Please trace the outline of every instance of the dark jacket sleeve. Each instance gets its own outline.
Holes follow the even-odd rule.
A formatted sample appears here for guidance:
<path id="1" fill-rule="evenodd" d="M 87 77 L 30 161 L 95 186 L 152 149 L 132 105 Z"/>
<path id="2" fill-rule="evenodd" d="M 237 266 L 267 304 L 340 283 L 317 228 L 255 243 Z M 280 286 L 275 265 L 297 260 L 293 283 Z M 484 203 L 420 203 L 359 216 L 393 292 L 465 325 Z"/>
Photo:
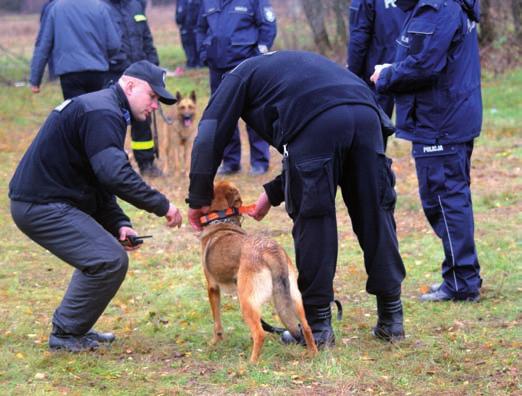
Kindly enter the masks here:
<path id="1" fill-rule="evenodd" d="M 109 147 L 97 153 L 89 159 L 92 168 L 99 182 L 106 190 L 137 207 L 160 216 L 164 216 L 168 211 L 169 207 L 169 201 L 164 195 L 147 185 L 141 178 L 132 168 L 124 152 L 116 147 Z"/>
<path id="2" fill-rule="evenodd" d="M 375 12 L 372 0 L 353 0 L 349 10 L 350 37 L 347 52 L 348 56 L 347 63 L 349 70 L 360 77 L 364 77 L 366 72 L 365 67 L 374 27 L 373 26 L 375 18 Z"/>
<path id="3" fill-rule="evenodd" d="M 199 124 L 198 131 L 194 144 L 192 154 L 188 203 L 191 208 L 198 208 L 210 204 L 213 194 L 213 181 L 218 167 L 222 159 L 224 150 L 233 134 L 239 118 L 243 111 L 243 107 L 246 100 L 246 86 L 239 77 L 235 75 L 227 74 L 216 91 L 212 96 Z"/>
<path id="4" fill-rule="evenodd" d="M 383 69 L 377 82 L 376 89 L 378 93 L 396 93 L 409 92 L 424 89 L 434 83 L 444 70 L 448 62 L 447 55 L 457 28 L 459 24 L 458 15 L 447 15 L 438 21 L 438 12 L 430 7 L 423 7 L 419 16 L 415 16 L 407 26 L 407 33 L 411 38 L 410 46 L 404 59 L 393 63 L 391 67 Z"/>
<path id="5" fill-rule="evenodd" d="M 120 35 L 116 26 L 113 20 L 111 19 L 109 6 L 104 3 L 100 5 L 102 6 L 101 15 L 103 19 L 103 25 L 102 25 L 105 30 L 105 40 L 107 51 L 108 57 L 110 59 L 117 55 L 120 51 L 122 44 Z"/>
<path id="6" fill-rule="evenodd" d="M 285 199 L 283 185 L 282 175 L 278 175 L 275 179 L 263 185 L 263 187 L 269 199 L 270 204 L 273 206 L 279 206 Z"/>
<path id="7" fill-rule="evenodd" d="M 204 2 L 202 2 L 198 15 L 196 29 L 196 40 L 197 50 L 199 54 L 201 60 L 205 65 L 207 61 L 207 48 L 203 43 L 208 33 L 209 26 L 205 16 L 204 17 L 205 9 Z"/>
<path id="8" fill-rule="evenodd" d="M 268 48 L 271 48 L 275 39 L 277 32 L 277 28 L 275 15 L 273 9 L 269 0 L 259 0 L 259 6 L 256 15 L 256 22 L 258 26 L 259 35 L 257 45 L 264 45 Z"/>
<path id="9" fill-rule="evenodd" d="M 187 13 L 186 1 L 184 0 L 178 0 L 176 1 L 176 5 L 175 20 L 177 25 L 181 27 L 184 23 L 185 17 Z"/>
<path id="10" fill-rule="evenodd" d="M 97 211 L 91 216 L 108 231 L 112 234 L 117 237 L 119 236 L 119 229 L 124 226 L 132 227 L 130 220 L 117 203 L 115 196 L 105 191 L 100 191 L 97 198 Z"/>
<path id="11" fill-rule="evenodd" d="M 40 86 L 44 71 L 52 52 L 54 39 L 54 31 L 53 27 L 54 23 L 54 15 L 51 9 L 42 20 L 36 42 L 31 62 L 30 81 L 31 85 L 36 86 Z"/>
<path id="12" fill-rule="evenodd" d="M 159 57 L 156 49 L 153 42 L 153 37 L 147 22 L 143 28 L 143 49 L 146 55 L 148 61 L 156 65 L 159 65 Z"/>

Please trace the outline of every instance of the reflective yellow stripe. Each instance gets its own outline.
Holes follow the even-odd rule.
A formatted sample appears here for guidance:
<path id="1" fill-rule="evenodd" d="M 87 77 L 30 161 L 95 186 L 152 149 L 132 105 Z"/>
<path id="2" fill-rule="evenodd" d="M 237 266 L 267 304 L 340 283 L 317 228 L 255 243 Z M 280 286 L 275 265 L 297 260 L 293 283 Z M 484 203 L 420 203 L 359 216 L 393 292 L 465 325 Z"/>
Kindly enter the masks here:
<path id="1" fill-rule="evenodd" d="M 153 149 L 154 147 L 154 141 L 152 140 L 148 141 L 131 141 L 131 149 L 136 150 L 144 150 Z"/>
<path id="2" fill-rule="evenodd" d="M 135 21 L 138 22 L 146 21 L 147 19 L 145 15 L 141 14 L 138 14 L 134 16 Z"/>

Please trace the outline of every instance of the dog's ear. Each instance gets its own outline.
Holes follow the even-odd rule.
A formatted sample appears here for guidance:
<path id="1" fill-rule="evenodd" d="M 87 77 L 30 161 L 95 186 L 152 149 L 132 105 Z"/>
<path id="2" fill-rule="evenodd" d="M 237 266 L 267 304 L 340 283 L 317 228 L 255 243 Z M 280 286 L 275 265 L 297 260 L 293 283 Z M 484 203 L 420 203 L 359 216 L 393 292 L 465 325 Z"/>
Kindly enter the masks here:
<path id="1" fill-rule="evenodd" d="M 195 104 L 196 102 L 196 94 L 194 90 L 192 90 L 190 94 L 190 97 Z"/>
<path id="2" fill-rule="evenodd" d="M 178 103 L 180 101 L 182 97 L 179 91 L 176 91 L 176 97 Z"/>

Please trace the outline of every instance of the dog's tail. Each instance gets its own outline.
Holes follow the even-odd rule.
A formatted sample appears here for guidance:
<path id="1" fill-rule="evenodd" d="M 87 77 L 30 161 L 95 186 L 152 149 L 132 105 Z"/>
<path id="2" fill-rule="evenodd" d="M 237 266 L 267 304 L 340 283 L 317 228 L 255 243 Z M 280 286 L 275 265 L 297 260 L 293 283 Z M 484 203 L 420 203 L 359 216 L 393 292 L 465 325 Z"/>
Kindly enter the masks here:
<path id="1" fill-rule="evenodd" d="M 264 259 L 270 270 L 272 276 L 273 292 L 273 299 L 276 310 L 282 322 L 292 335 L 297 336 L 300 334 L 299 319 L 296 313 L 296 304 L 295 297 L 297 290 L 292 290 L 297 288 L 295 279 L 292 286 L 292 281 L 289 276 L 296 276 L 289 273 L 289 263 L 290 259 L 284 250 L 280 247 L 274 244 L 265 255 Z M 300 302 L 300 294 L 299 296 L 299 304 Z"/>

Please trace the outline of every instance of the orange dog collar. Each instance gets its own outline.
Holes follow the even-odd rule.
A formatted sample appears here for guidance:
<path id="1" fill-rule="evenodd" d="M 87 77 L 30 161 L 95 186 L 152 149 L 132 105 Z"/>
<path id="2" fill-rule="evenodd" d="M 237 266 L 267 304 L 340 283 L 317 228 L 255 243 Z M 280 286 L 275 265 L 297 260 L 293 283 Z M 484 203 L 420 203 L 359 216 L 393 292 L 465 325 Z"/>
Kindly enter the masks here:
<path id="1" fill-rule="evenodd" d="M 242 206 L 238 208 L 228 208 L 224 210 L 216 211 L 211 212 L 205 215 L 200 217 L 200 221 L 201 225 L 206 225 L 213 221 L 241 215 L 245 213 L 248 213 L 255 209 L 256 205 L 252 204 L 250 205 Z"/>

